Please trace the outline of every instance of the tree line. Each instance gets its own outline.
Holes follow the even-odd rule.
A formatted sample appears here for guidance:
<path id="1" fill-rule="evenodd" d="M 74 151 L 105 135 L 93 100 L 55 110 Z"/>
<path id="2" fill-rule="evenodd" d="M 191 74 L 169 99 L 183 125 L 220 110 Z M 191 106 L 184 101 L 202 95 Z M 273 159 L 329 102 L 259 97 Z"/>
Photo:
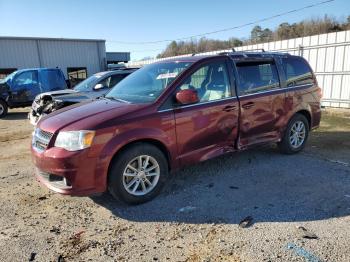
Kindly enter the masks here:
<path id="1" fill-rule="evenodd" d="M 301 22 L 290 24 L 286 22 L 279 25 L 276 29 L 272 30 L 268 28 L 263 28 L 258 25 L 253 28 L 248 39 L 241 39 L 234 37 L 232 37 L 227 40 L 220 40 L 210 39 L 203 37 L 198 40 L 196 39 L 192 39 L 188 41 L 173 41 L 167 45 L 166 49 L 156 56 L 160 58 L 179 55 L 212 51 L 223 49 L 228 49 L 244 45 L 262 43 L 272 41 L 284 40 L 294 38 L 314 35 L 333 32 L 341 31 L 350 29 L 350 16 L 345 19 L 339 19 L 326 15 L 321 18 L 314 18 L 301 21 Z"/>

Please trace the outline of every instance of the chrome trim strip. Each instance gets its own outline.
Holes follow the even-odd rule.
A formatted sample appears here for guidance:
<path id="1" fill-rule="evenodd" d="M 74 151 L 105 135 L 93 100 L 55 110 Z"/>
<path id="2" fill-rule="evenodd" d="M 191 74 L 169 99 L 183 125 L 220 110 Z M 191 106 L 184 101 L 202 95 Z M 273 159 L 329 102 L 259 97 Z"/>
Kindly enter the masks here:
<path id="1" fill-rule="evenodd" d="M 245 95 L 239 95 L 239 98 L 244 97 L 252 96 L 254 95 L 270 93 L 274 93 L 278 91 L 279 91 L 295 89 L 302 87 L 310 87 L 314 84 L 302 84 L 304 85 L 300 85 L 289 87 L 281 88 L 281 87 L 276 89 L 264 91 L 259 92 Z M 285 91 L 287 92 L 289 91 Z"/>

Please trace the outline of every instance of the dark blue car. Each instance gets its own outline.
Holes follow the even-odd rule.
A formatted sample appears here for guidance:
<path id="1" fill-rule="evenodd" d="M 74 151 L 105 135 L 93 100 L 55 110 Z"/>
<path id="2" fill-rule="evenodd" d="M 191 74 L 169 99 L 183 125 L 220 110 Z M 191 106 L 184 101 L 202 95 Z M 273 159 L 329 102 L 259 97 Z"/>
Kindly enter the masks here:
<path id="1" fill-rule="evenodd" d="M 34 69 L 25 69 L 16 71 L 9 75 L 4 79 L 0 81 L 0 118 L 4 117 L 7 113 L 9 108 L 14 108 L 30 106 L 37 95 L 44 92 L 63 90 L 67 88 L 63 72 L 57 68 L 38 68 Z"/>

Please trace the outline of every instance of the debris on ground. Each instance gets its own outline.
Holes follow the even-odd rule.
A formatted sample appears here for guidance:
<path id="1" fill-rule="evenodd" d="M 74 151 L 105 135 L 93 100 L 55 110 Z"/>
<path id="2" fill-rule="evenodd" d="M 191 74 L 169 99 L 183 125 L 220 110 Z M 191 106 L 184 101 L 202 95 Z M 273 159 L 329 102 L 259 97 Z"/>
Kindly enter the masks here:
<path id="1" fill-rule="evenodd" d="M 53 226 L 50 230 L 51 234 L 52 233 L 58 234 L 57 235 L 61 233 L 61 231 L 59 227 Z"/>
<path id="2" fill-rule="evenodd" d="M 32 252 L 30 256 L 29 261 L 34 261 L 36 256 L 36 253 L 34 252 Z"/>
<path id="3" fill-rule="evenodd" d="M 318 239 L 318 236 L 315 234 L 311 232 L 304 227 L 303 226 L 299 226 L 298 228 L 297 226 L 298 235 L 303 238 L 310 239 Z"/>
<path id="4" fill-rule="evenodd" d="M 192 212 L 197 209 L 197 207 L 191 206 L 185 206 L 187 207 L 183 207 L 179 209 L 179 212 L 182 213 L 188 213 Z"/>
<path id="5" fill-rule="evenodd" d="M 290 250 L 291 250 L 296 254 L 304 258 L 308 262 L 321 262 L 321 260 L 315 256 L 315 255 L 301 247 L 299 247 L 296 245 L 292 243 L 288 243 L 287 245 L 287 249 Z"/>
<path id="6" fill-rule="evenodd" d="M 253 218 L 250 216 L 248 216 L 246 217 L 240 221 L 239 226 L 239 227 L 244 228 L 246 228 L 252 225 Z"/>
<path id="7" fill-rule="evenodd" d="M 41 196 L 43 197 L 39 197 L 38 200 L 43 201 L 41 200 L 46 200 L 48 198 L 45 196 Z"/>

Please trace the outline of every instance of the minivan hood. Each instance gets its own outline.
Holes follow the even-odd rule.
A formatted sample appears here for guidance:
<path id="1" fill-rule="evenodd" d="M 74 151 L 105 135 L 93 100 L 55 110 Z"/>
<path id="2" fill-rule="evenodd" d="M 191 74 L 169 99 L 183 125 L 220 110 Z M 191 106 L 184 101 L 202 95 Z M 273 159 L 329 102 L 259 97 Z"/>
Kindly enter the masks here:
<path id="1" fill-rule="evenodd" d="M 39 122 L 37 126 L 39 128 L 49 132 L 54 133 L 72 124 L 71 130 L 93 129 L 101 123 L 109 120 L 110 117 L 117 118 L 130 113 L 144 107 L 144 104 L 130 104 L 107 99 L 99 99 L 97 100 L 91 101 L 75 104 L 71 106 L 65 107 L 50 114 L 42 118 Z M 79 121 L 84 122 L 83 126 L 79 126 Z M 87 120 L 89 117 L 89 121 L 81 121 L 83 120 Z M 87 122 L 89 126 L 85 126 Z"/>

